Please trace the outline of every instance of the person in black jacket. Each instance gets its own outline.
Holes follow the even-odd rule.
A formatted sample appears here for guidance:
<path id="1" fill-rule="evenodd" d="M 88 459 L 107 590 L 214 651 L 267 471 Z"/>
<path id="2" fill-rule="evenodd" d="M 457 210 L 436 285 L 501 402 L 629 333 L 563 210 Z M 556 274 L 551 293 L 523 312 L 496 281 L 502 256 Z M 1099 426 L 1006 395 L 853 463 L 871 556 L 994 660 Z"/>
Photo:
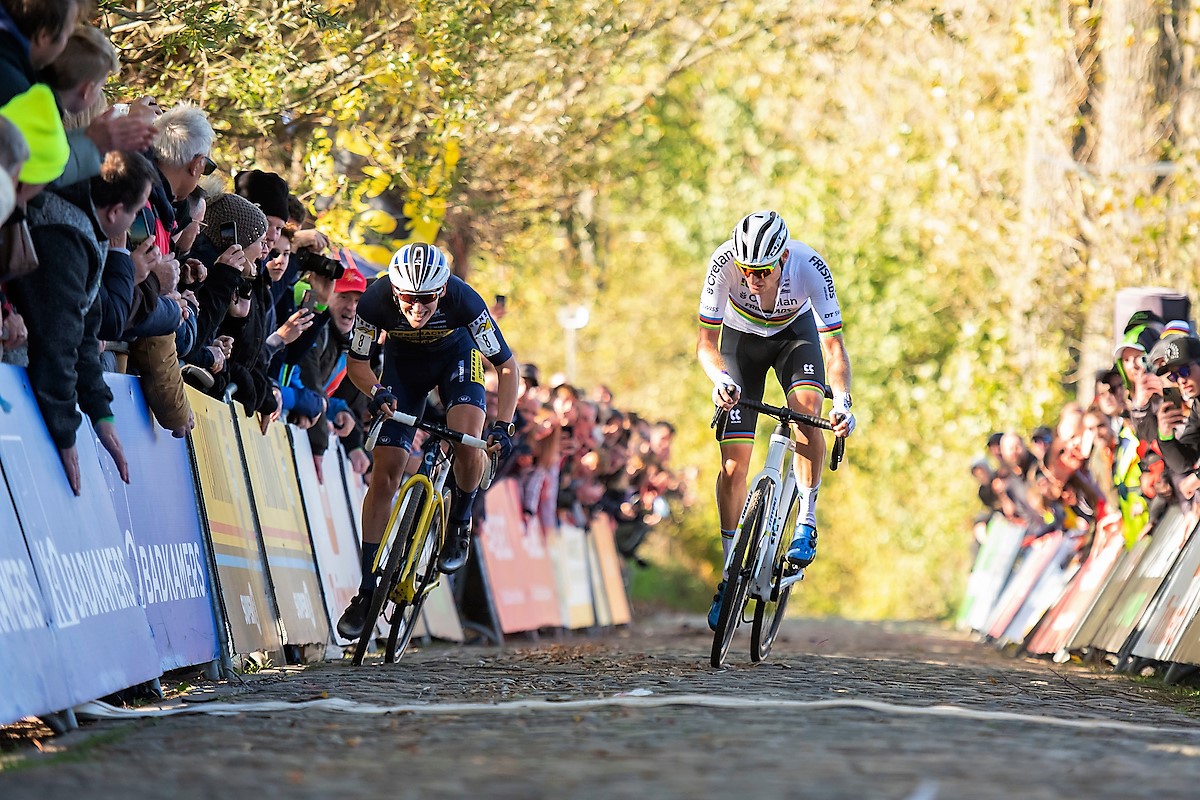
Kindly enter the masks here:
<path id="1" fill-rule="evenodd" d="M 155 175 L 151 164 L 139 154 L 114 152 L 105 157 L 100 176 L 53 192 L 45 192 L 29 204 L 28 213 L 31 235 L 40 260 L 55 267 L 38 269 L 11 284 L 12 294 L 30 330 L 30 365 L 27 371 L 45 423 L 61 457 L 72 492 L 80 494 L 81 480 L 75 437 L 81 421 L 76 404 L 90 417 L 100 441 L 111 455 L 122 479 L 129 482 L 128 468 L 113 422 L 111 391 L 103 379 L 97 335 L 101 313 L 97 302 L 101 274 L 110 239 L 122 240 L 135 215 L 145 204 Z"/>
<path id="2" fill-rule="evenodd" d="M 1172 337 L 1161 350 L 1161 359 L 1155 370 L 1159 376 L 1170 382 L 1164 388 L 1164 399 L 1157 411 L 1158 439 L 1163 458 L 1170 470 L 1177 476 L 1180 493 L 1190 499 L 1200 486 L 1200 476 L 1197 465 L 1200 460 L 1200 365 L 1200 338 L 1190 334 Z M 1182 398 L 1182 404 L 1168 400 L 1166 389 L 1171 385 L 1177 386 Z"/>
<path id="3" fill-rule="evenodd" d="M 27 91 L 36 81 L 36 73 L 54 61 L 63 50 L 78 21 L 80 7 L 77 0 L 0 0 L 0 105 L 4 105 L 12 98 Z"/>

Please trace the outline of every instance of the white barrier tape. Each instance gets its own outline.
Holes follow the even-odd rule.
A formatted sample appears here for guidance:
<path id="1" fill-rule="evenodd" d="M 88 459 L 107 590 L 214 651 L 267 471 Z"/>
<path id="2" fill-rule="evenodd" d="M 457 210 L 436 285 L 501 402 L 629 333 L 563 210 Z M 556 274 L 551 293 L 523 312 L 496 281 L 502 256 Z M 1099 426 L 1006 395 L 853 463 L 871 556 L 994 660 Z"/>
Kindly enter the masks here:
<path id="1" fill-rule="evenodd" d="M 537 711 L 572 711 L 600 709 L 610 707 L 657 708 L 675 706 L 690 706 L 736 710 L 769 709 L 819 710 L 857 709 L 897 715 L 924 716 L 984 721 L 1002 721 L 1053 726 L 1091 731 L 1102 729 L 1134 733 L 1148 733 L 1175 736 L 1199 736 L 1200 728 L 1165 727 L 1093 718 L 1067 719 L 1013 712 L 977 710 L 955 706 L 908 706 L 864 699 L 848 699 L 805 701 L 695 694 L 655 695 L 642 688 L 605 698 L 556 702 L 543 699 L 524 700 L 498 704 L 480 703 L 406 704 L 390 706 L 373 705 L 339 698 L 327 698 L 296 702 L 276 701 L 225 703 L 211 702 L 194 705 L 150 706 L 133 709 L 121 709 L 96 700 L 75 708 L 77 716 L 111 719 L 154 717 L 191 713 L 229 715 L 310 709 L 372 715 L 399 713 L 426 714 L 486 714 Z"/>

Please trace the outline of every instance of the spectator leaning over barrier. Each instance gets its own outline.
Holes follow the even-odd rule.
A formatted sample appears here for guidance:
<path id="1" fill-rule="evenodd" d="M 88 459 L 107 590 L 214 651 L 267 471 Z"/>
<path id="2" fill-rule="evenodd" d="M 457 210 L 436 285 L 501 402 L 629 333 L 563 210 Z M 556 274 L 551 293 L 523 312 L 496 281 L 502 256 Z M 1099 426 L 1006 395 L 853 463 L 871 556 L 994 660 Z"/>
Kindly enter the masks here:
<path id="1" fill-rule="evenodd" d="M 299 363 L 299 376 L 303 385 L 319 391 L 329 399 L 326 407 L 308 433 L 318 477 L 323 480 L 323 458 L 328 446 L 330 427 L 340 436 L 354 468 L 358 470 L 366 456 L 361 435 L 354 415 L 345 402 L 332 395 L 345 376 L 347 355 L 355 323 L 358 304 L 367 286 L 364 276 L 356 268 L 350 268 L 334 285 L 334 293 L 330 300 L 331 323 L 322 330 L 315 344 Z"/>
<path id="2" fill-rule="evenodd" d="M 75 438 L 80 419 L 75 403 L 90 417 L 102 445 L 111 454 L 122 480 L 129 482 L 128 469 L 113 422 L 111 406 L 112 395 L 103 378 L 96 335 L 101 311 L 95 302 L 109 239 L 122 240 L 136 213 L 144 207 L 156 175 L 150 163 L 139 154 L 115 152 L 107 156 L 98 177 L 41 196 L 28 208 L 31 231 L 39 257 L 53 264 L 53 269 L 40 269 L 14 283 L 14 297 L 25 316 L 30 329 L 31 360 L 28 375 L 54 444 L 58 447 L 72 492 L 80 494 L 81 482 Z"/>
<path id="3" fill-rule="evenodd" d="M 14 228 L 8 228 L 10 221 L 15 225 L 19 217 L 16 191 L 21 170 L 30 156 L 29 148 L 19 128 L 5 116 L 0 115 L 0 237 L 11 235 Z M 26 331 L 23 319 L 13 311 L 3 289 L 5 265 L 0 265 L 0 359 L 6 350 L 25 346 Z"/>
<path id="4" fill-rule="evenodd" d="M 27 225 L 25 206 L 62 174 L 69 154 L 65 133 L 50 89 L 41 83 L 14 97 L 0 109 L 0 116 L 13 123 L 27 144 L 28 157 L 20 167 L 15 188 L 16 206 L 2 233 L 6 237 L 28 236 L 22 229 Z M 10 311 L 5 311 L 7 338 L 2 358 L 4 362 L 20 366 L 28 366 L 27 335 L 28 329 L 20 309 L 15 307 Z M 3 264 L 4 273 L 0 279 L 10 281 L 18 276 L 17 271 L 9 271 L 10 264 Z M 11 300 L 12 293 L 6 289 Z"/>
<path id="5" fill-rule="evenodd" d="M 1200 394 L 1200 339 L 1192 335 L 1170 338 L 1163 352 L 1161 365 L 1157 366 L 1156 373 L 1178 389 L 1182 402 L 1164 400 L 1157 412 L 1158 438 L 1164 460 L 1178 478 L 1177 486 L 1183 497 L 1191 499 L 1200 485 L 1200 475 L 1197 470 L 1197 464 L 1200 459 L 1200 403 L 1195 402 Z"/>
<path id="6" fill-rule="evenodd" d="M 103 32 L 89 25 L 81 25 L 71 32 L 63 51 L 42 72 L 41 77 L 54 91 L 63 112 L 70 115 L 79 115 L 103 105 L 102 89 L 109 78 L 120 70 L 117 52 Z M 101 160 L 106 153 L 115 150 L 141 152 L 150 146 L 154 135 L 153 121 L 154 113 L 145 105 L 131 104 L 126 113 L 118 114 L 112 107 L 97 115 L 84 127 L 67 132 L 72 156 L 58 184 L 65 185 L 89 178 L 99 173 Z"/>
<path id="7" fill-rule="evenodd" d="M 80 6 L 76 0 L 0 0 L 0 105 L 25 92 L 35 83 L 37 73 L 55 60 L 65 47 L 68 39 L 77 24 Z"/>

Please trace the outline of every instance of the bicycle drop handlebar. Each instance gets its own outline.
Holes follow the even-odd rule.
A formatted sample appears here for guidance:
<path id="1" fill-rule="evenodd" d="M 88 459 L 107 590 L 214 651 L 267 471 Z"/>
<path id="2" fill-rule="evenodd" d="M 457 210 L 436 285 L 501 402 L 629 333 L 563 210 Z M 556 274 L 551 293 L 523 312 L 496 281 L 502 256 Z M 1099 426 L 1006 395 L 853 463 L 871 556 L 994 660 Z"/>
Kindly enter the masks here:
<path id="1" fill-rule="evenodd" d="M 489 487 L 498 467 L 498 453 L 489 452 L 488 441 L 452 429 L 441 423 L 422 419 L 396 410 L 390 415 L 381 412 L 372 420 L 364 446 L 365 451 L 371 452 L 374 448 L 384 422 L 390 420 L 421 429 L 439 438 L 483 450 L 489 457 L 480 486 L 484 491 Z"/>
<path id="2" fill-rule="evenodd" d="M 830 431 L 834 430 L 834 423 L 824 418 L 764 403 L 743 397 L 736 405 L 773 417 L 781 422 L 790 422 Z M 844 457 L 845 437 L 835 437 L 830 459 L 830 469 L 835 472 Z M 727 410 L 718 407 L 712 423 L 712 427 L 723 426 L 728 414 Z"/>

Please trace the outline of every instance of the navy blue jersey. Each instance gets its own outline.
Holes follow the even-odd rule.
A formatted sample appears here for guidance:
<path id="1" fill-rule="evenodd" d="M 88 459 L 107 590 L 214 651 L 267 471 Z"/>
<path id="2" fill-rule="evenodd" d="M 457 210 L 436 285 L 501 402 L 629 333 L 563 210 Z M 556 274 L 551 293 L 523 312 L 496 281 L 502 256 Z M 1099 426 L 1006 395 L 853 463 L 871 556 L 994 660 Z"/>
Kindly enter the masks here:
<path id="1" fill-rule="evenodd" d="M 386 333 L 385 357 L 410 358 L 423 352 L 459 347 L 465 342 L 470 342 L 494 365 L 503 364 L 513 355 L 482 297 L 465 282 L 451 275 L 435 312 L 423 327 L 415 330 L 402 313 L 392 291 L 392 284 L 386 277 L 376 280 L 365 292 L 359 302 L 349 356 L 361 360 L 369 360 L 372 346 L 379 340 L 381 333 Z"/>

